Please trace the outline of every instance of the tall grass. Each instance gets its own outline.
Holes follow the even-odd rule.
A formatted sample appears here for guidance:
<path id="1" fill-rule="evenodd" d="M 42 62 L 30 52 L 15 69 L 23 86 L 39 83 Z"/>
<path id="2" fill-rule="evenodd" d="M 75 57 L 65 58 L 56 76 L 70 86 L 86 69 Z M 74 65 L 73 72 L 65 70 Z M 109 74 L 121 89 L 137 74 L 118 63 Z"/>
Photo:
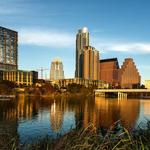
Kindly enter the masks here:
<path id="1" fill-rule="evenodd" d="M 146 127 L 147 128 L 143 129 L 139 127 L 135 130 L 130 132 L 126 129 L 120 124 L 120 121 L 118 121 L 113 124 L 109 129 L 105 130 L 103 128 L 99 129 L 98 129 L 91 123 L 85 128 L 79 129 L 75 129 L 71 131 L 65 135 L 57 139 L 52 139 L 49 137 L 47 137 L 43 139 L 38 139 L 34 142 L 30 144 L 25 144 L 21 145 L 17 143 L 14 139 L 9 143 L 10 144 L 6 143 L 0 148 L 3 149 L 8 149 L 17 150 L 21 149 L 26 150 L 146 150 L 150 149 L 150 122 L 148 122 Z"/>

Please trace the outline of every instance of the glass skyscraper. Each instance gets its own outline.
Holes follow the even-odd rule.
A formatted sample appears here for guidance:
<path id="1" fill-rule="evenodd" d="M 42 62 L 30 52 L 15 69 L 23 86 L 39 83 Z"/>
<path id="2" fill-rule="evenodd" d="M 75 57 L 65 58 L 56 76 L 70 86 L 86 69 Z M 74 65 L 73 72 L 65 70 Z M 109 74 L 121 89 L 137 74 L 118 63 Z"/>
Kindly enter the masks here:
<path id="1" fill-rule="evenodd" d="M 15 31 L 2 27 L 0 27 L 0 70 L 17 70 L 18 68 L 18 33 Z"/>
<path id="2" fill-rule="evenodd" d="M 78 78 L 83 78 L 83 56 L 84 46 L 89 46 L 89 33 L 87 28 L 85 27 L 79 30 L 78 31 L 77 35 L 76 36 L 76 64 L 75 77 Z"/>

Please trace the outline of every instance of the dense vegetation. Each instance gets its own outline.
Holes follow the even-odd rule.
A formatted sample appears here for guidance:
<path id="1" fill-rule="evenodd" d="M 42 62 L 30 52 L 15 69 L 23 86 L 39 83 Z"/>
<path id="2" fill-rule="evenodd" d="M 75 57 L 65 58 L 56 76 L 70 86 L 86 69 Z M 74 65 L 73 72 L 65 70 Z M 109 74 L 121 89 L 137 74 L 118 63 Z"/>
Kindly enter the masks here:
<path id="1" fill-rule="evenodd" d="M 14 82 L 6 81 L 0 81 L 0 94 L 10 94 L 14 93 L 14 88 L 18 87 L 17 86 Z"/>

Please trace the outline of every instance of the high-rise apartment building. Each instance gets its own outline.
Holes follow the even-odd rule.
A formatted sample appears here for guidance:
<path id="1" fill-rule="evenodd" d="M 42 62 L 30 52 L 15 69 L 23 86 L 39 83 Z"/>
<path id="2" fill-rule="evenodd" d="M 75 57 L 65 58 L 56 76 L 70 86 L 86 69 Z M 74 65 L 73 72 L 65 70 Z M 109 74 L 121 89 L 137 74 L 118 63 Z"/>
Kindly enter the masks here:
<path id="1" fill-rule="evenodd" d="M 0 70 L 17 70 L 18 68 L 18 33 L 15 31 L 2 27 L 0 27 Z"/>
<path id="2" fill-rule="evenodd" d="M 81 29 L 80 29 L 77 34 L 76 37 L 76 64 L 75 77 L 79 78 L 83 78 L 83 56 L 84 46 L 89 46 L 89 33 L 87 28 L 85 27 Z"/>
<path id="3" fill-rule="evenodd" d="M 119 71 L 119 83 L 122 89 L 123 88 L 138 88 L 140 85 L 141 77 L 132 58 L 126 58 L 122 65 L 120 70 Z"/>
<path id="4" fill-rule="evenodd" d="M 84 46 L 83 57 L 83 72 L 82 76 L 84 79 L 95 80 L 99 80 L 99 53 L 94 47 L 90 46 Z"/>
<path id="5" fill-rule="evenodd" d="M 109 59 L 104 59 L 100 60 L 100 80 L 104 81 L 114 86 L 118 86 L 118 76 L 119 66 L 118 59 L 116 58 L 111 58 Z"/>
<path id="6" fill-rule="evenodd" d="M 50 75 L 50 80 L 51 80 L 54 81 L 52 80 L 64 79 L 64 73 L 62 61 L 59 59 L 57 58 L 53 60 L 51 64 Z"/>

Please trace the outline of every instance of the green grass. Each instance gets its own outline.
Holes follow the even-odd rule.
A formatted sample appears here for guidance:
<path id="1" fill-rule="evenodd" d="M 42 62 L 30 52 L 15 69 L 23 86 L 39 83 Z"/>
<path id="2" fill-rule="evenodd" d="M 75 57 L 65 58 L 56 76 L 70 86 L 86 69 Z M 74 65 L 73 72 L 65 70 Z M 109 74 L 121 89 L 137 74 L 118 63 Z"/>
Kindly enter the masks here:
<path id="1" fill-rule="evenodd" d="M 108 130 L 100 129 L 95 128 L 93 124 L 89 124 L 88 127 L 81 129 L 75 129 L 71 131 L 65 135 L 56 139 L 52 139 L 49 137 L 47 137 L 43 139 L 37 139 L 36 142 L 29 144 L 18 145 L 18 143 L 13 138 L 9 143 L 1 144 L 1 149 L 5 148 L 6 149 L 17 150 L 21 149 L 26 150 L 146 150 L 150 149 L 150 122 L 147 122 L 147 127 L 144 129 L 138 127 L 138 129 L 130 132 L 128 130 L 121 126 L 119 121 L 113 124 Z M 5 142 L 8 140 L 4 140 Z"/>

